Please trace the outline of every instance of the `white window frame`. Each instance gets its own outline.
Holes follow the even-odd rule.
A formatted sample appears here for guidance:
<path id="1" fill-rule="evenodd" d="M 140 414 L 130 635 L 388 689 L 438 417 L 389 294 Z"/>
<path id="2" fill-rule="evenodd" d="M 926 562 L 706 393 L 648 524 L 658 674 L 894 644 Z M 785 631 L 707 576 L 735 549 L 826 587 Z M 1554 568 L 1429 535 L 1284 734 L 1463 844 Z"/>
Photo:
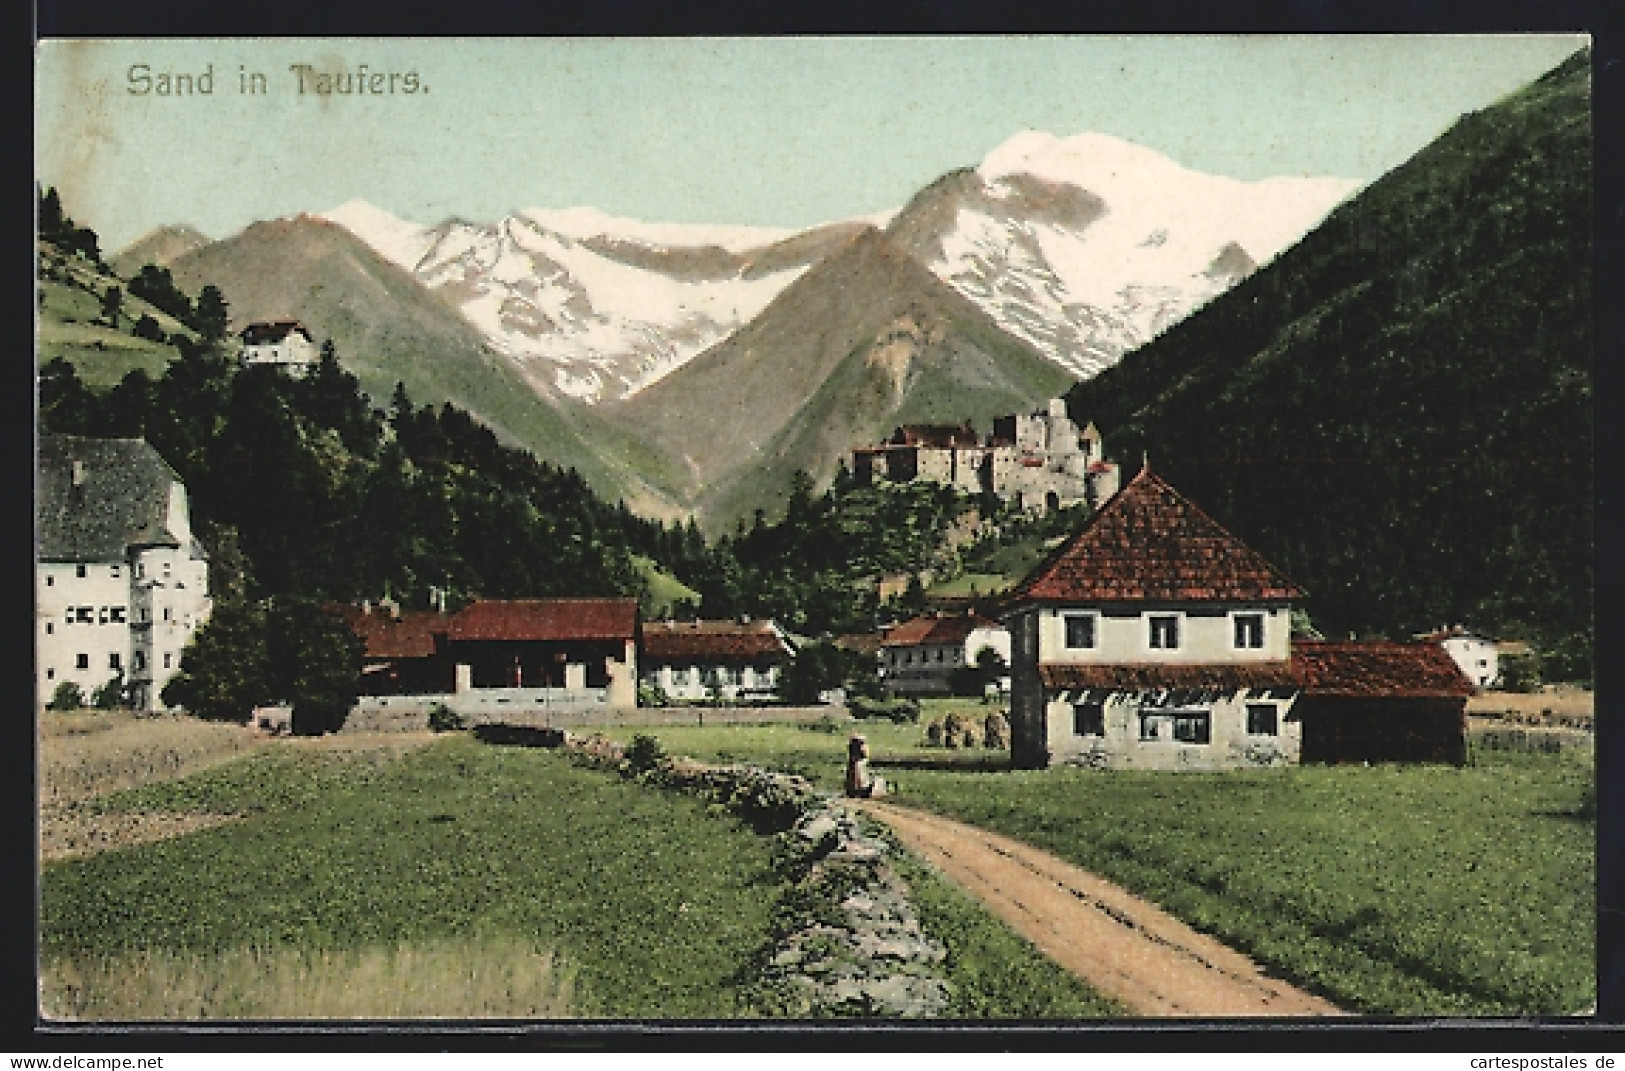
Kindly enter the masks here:
<path id="1" fill-rule="evenodd" d="M 1062 649 L 1069 651 L 1086 650 L 1099 650 L 1101 642 L 1101 614 L 1096 611 L 1066 611 L 1060 615 L 1062 623 L 1061 632 Z M 1068 630 L 1071 620 L 1086 620 L 1090 622 L 1091 643 L 1085 646 L 1074 646 L 1069 641 Z"/>
<path id="2" fill-rule="evenodd" d="M 1166 652 L 1175 653 L 1182 651 L 1185 647 L 1187 621 L 1185 611 L 1148 611 L 1143 614 L 1143 629 L 1142 633 L 1144 648 L 1147 652 L 1154 655 Z M 1160 619 L 1173 619 L 1176 642 L 1171 646 L 1154 646 L 1152 642 L 1154 631 L 1154 622 Z"/>
<path id="3" fill-rule="evenodd" d="M 1261 609 L 1233 610 L 1227 615 L 1230 631 L 1231 649 L 1240 651 L 1266 650 L 1268 643 L 1268 613 Z M 1258 622 L 1258 644 L 1245 646 L 1237 642 L 1237 633 L 1241 620 L 1247 618 L 1255 618 Z"/>

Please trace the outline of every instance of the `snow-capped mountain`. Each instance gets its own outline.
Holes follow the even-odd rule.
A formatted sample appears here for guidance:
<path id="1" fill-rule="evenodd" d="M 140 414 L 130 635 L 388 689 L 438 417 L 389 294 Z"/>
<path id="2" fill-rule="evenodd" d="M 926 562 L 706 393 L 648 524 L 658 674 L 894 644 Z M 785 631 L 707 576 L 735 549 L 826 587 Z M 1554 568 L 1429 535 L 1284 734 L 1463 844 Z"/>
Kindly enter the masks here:
<path id="1" fill-rule="evenodd" d="M 431 227 L 408 222 L 359 200 L 325 213 L 450 301 L 495 347 L 565 394 L 590 403 L 634 394 L 748 321 L 820 254 L 817 241 L 799 255 L 771 255 L 796 233 L 784 229 L 647 223 L 608 216 L 593 209 L 527 210 L 489 224 L 453 220 Z"/>
<path id="2" fill-rule="evenodd" d="M 611 216 L 592 208 L 528 209 L 490 224 L 456 220 L 425 227 L 356 200 L 324 214 L 455 304 L 496 349 L 518 361 L 530 377 L 589 404 L 632 396 L 747 324 L 812 264 L 844 246 L 866 225 L 883 226 L 894 242 L 1015 334 L 1076 377 L 1092 376 L 1230 286 L 1299 238 L 1357 185 L 1338 178 L 1276 178 L 1251 183 L 1189 170 L 1151 150 L 1098 133 L 1064 138 L 1028 131 L 995 148 L 976 168 L 952 172 L 919 192 L 906 207 L 802 231 L 746 226 L 653 223 Z"/>
<path id="3" fill-rule="evenodd" d="M 1100 133 L 1063 138 L 1027 131 L 995 148 L 976 169 L 953 172 L 924 190 L 893 220 L 888 233 L 941 277 L 989 313 L 1005 329 L 1030 342 L 1081 379 L 1091 377 L 1247 275 L 1305 234 L 1358 184 L 1343 179 L 1279 177 L 1250 183 L 1189 170 L 1153 151 Z"/>

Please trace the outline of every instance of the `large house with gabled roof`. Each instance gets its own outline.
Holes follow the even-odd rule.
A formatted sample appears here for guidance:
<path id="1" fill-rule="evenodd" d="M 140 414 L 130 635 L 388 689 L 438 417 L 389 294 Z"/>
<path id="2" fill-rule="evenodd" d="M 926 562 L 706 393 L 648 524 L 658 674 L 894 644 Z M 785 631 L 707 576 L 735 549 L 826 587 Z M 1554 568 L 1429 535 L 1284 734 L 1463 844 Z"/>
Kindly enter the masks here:
<path id="1" fill-rule="evenodd" d="M 1291 606 L 1303 593 L 1287 576 L 1146 467 L 1006 596 L 1004 616 L 1012 637 L 1012 764 L 1023 768 L 1076 764 L 1103 768 L 1218 769 L 1315 761 L 1464 761 L 1465 699 L 1472 687 L 1436 644 L 1297 643 L 1291 638 Z"/>
<path id="2" fill-rule="evenodd" d="M 170 465 L 144 440 L 45 435 L 39 439 L 36 496 L 36 695 L 38 703 L 48 703 L 63 683 L 75 684 L 86 701 L 111 680 L 119 683 L 129 704 L 140 710 L 158 710 L 164 685 L 179 671 L 182 650 L 209 615 L 207 557 L 191 531 L 186 489 Z"/>
<path id="3" fill-rule="evenodd" d="M 1107 767 L 1221 768 L 1267 761 L 1297 761 L 1302 727 L 1287 717 L 1296 694 L 1290 664 L 1290 609 L 1300 590 L 1279 570 L 1219 525 L 1147 466 L 1009 594 L 1005 616 L 1012 638 L 1012 761 L 1019 767 L 1039 767 L 1067 761 Z"/>

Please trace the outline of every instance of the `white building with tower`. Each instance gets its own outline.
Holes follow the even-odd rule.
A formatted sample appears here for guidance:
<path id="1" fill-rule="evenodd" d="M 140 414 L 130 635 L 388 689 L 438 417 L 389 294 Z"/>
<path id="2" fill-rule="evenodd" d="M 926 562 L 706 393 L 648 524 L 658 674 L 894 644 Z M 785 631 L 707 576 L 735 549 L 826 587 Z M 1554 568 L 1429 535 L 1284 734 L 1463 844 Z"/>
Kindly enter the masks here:
<path id="1" fill-rule="evenodd" d="M 100 439 L 69 436 L 40 437 L 36 496 L 36 701 L 44 706 L 64 682 L 75 684 L 86 701 L 111 680 L 118 680 L 133 708 L 150 711 L 160 709 L 162 688 L 179 669 L 181 651 L 210 613 L 206 555 L 191 532 L 186 491 L 177 475 L 151 445 L 140 439 Z"/>

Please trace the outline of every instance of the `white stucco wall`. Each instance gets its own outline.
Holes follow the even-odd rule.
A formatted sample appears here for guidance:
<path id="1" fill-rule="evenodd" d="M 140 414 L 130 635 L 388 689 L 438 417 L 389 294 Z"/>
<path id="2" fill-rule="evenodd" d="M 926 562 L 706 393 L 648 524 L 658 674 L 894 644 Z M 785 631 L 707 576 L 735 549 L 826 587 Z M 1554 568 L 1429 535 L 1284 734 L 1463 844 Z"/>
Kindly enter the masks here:
<path id="1" fill-rule="evenodd" d="M 1477 636 L 1462 635 L 1447 638 L 1442 644 L 1466 677 L 1478 688 L 1490 687 L 1499 680 L 1498 654 L 1493 643 Z"/>
<path id="2" fill-rule="evenodd" d="M 692 664 L 684 666 L 660 665 L 646 670 L 643 683 L 661 688 L 670 699 L 694 702 L 707 700 L 711 695 L 706 683 L 712 671 L 725 671 L 720 688 L 721 697 L 733 701 L 747 694 L 764 695 L 775 692 L 778 685 L 778 667 L 717 667 Z"/>
<path id="3" fill-rule="evenodd" d="M 62 563 L 45 561 L 36 567 L 36 651 L 37 701 L 42 705 L 50 701 L 57 687 L 65 680 L 78 685 L 87 704 L 94 692 L 118 672 L 113 660 L 128 674 L 131 656 L 131 585 L 129 564 L 121 562 Z"/>
<path id="4" fill-rule="evenodd" d="M 1046 663 L 1101 664 L 1203 664 L 1284 661 L 1289 657 L 1290 615 L 1285 605 L 1227 605 L 1222 608 L 1194 605 L 1183 606 L 1080 609 L 1046 607 L 1039 611 L 1039 662 Z M 1262 614 L 1263 645 L 1255 649 L 1235 646 L 1235 618 L 1241 614 Z M 1067 616 L 1092 616 L 1095 620 L 1095 646 L 1075 649 L 1065 644 Z M 1178 620 L 1179 646 L 1172 648 L 1152 648 L 1150 618 L 1173 616 Z"/>
<path id="5" fill-rule="evenodd" d="M 1054 764 L 1081 765 L 1105 769 L 1213 770 L 1297 764 L 1301 756 L 1302 728 L 1300 721 L 1288 717 L 1296 698 L 1268 698 L 1265 693 L 1242 690 L 1206 705 L 1161 709 L 1128 692 L 1104 695 L 1102 735 L 1077 733 L 1076 705 L 1090 699 L 1101 699 L 1101 692 L 1064 691 L 1052 694 L 1046 706 L 1047 744 Z M 1192 744 L 1175 738 L 1172 718 L 1208 711 L 1209 742 Z M 1273 706 L 1276 714 L 1274 735 L 1248 733 L 1248 705 Z M 1159 733 L 1155 738 L 1144 738 L 1142 714 L 1149 714 Z"/>

